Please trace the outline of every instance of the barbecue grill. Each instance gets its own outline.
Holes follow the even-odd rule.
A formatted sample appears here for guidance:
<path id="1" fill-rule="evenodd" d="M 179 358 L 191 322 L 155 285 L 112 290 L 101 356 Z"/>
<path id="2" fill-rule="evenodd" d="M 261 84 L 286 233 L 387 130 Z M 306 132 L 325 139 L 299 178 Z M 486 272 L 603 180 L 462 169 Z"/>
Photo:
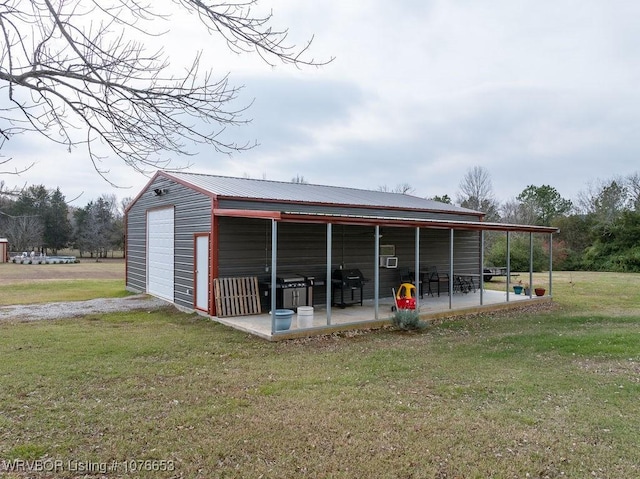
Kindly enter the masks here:
<path id="1" fill-rule="evenodd" d="M 312 306 L 313 298 L 313 288 L 314 278 L 305 276 L 291 275 L 291 276 L 276 277 L 276 308 L 281 309 L 297 309 L 298 306 Z M 271 284 L 270 280 L 266 279 L 260 283 L 264 306 L 270 307 L 270 300 Z"/>
<path id="2" fill-rule="evenodd" d="M 362 273 L 359 269 L 335 269 L 332 275 L 333 296 L 334 304 L 343 308 L 348 304 L 354 304 L 359 302 L 361 306 L 363 303 L 363 287 L 367 280 L 364 277 Z M 345 300 L 345 291 L 350 293 L 350 299 Z M 359 297 L 356 298 L 355 291 L 359 291 Z M 336 293 L 339 291 L 339 302 L 337 301 L 338 297 Z"/>

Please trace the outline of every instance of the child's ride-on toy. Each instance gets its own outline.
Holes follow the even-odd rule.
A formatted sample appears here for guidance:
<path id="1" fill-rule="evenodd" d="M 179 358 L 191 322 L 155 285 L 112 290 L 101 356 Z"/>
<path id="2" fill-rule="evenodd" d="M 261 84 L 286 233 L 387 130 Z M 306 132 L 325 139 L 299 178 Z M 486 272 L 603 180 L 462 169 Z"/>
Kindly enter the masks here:
<path id="1" fill-rule="evenodd" d="M 393 297 L 394 295 L 395 306 L 391 308 L 394 312 L 396 310 L 407 309 L 416 310 L 416 286 L 410 283 L 402 283 L 399 288 L 397 292 L 392 287 Z"/>

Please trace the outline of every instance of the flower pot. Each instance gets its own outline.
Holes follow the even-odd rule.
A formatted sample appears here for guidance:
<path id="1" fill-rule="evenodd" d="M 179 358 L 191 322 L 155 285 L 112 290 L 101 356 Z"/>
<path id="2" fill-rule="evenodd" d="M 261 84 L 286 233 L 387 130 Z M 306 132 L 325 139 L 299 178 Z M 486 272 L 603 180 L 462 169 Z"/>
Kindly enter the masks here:
<path id="1" fill-rule="evenodd" d="M 288 330 L 291 326 L 291 324 L 294 312 L 293 310 L 285 309 L 276 309 L 275 314 L 275 331 Z"/>
<path id="2" fill-rule="evenodd" d="M 545 288 L 535 288 L 535 292 L 536 296 L 544 296 L 545 292 L 546 292 Z"/>
<path id="3" fill-rule="evenodd" d="M 520 294 L 522 293 L 523 287 L 524 286 L 520 286 L 516 285 L 517 286 L 513 286 L 514 293 L 519 295 Z"/>
<path id="4" fill-rule="evenodd" d="M 524 288 L 524 293 L 526 296 L 530 296 L 531 292 L 531 290 L 532 289 L 524 287 L 526 288 Z"/>

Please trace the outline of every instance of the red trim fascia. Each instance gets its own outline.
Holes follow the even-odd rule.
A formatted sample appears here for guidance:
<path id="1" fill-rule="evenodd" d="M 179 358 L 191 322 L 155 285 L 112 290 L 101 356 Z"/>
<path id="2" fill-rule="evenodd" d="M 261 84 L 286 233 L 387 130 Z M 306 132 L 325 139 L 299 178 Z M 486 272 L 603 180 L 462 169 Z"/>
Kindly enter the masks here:
<path id="1" fill-rule="evenodd" d="M 124 215 L 124 252 L 123 254 L 125 262 L 125 289 L 128 285 L 128 256 L 127 251 L 128 253 L 128 243 L 129 235 L 127 234 L 129 225 L 128 224 L 128 209 L 125 208 Z"/>
<path id="2" fill-rule="evenodd" d="M 216 214 L 218 203 L 217 197 L 213 196 L 212 198 L 211 213 L 211 222 L 209 246 L 210 250 L 210 277 L 209 281 L 211 286 L 209 293 L 210 293 L 210 306 L 209 304 L 210 315 L 215 316 L 217 313 L 214 298 L 214 289 L 213 291 L 214 278 L 217 278 L 219 274 L 219 250 L 218 246 L 219 242 L 219 221 Z"/>
<path id="3" fill-rule="evenodd" d="M 466 222 L 451 220 L 433 220 L 384 218 L 345 216 L 326 214 L 289 213 L 285 212 L 254 210 L 224 209 L 214 208 L 214 217 L 221 216 L 266 219 L 275 219 L 276 221 L 302 223 L 354 225 L 412 227 L 418 227 L 436 229 L 457 229 L 481 231 L 481 230 L 531 232 L 540 233 L 558 233 L 558 228 L 529 225 L 516 225 L 496 223 L 489 223 L 481 221 L 475 222 Z"/>
<path id="4" fill-rule="evenodd" d="M 215 206 L 213 212 L 214 217 L 218 217 L 222 216 L 231 217 L 253 218 L 264 219 L 271 219 L 280 220 L 283 213 L 276 211 L 248 210 L 242 209 L 231 209 L 217 208 L 217 198 L 214 202 Z"/>

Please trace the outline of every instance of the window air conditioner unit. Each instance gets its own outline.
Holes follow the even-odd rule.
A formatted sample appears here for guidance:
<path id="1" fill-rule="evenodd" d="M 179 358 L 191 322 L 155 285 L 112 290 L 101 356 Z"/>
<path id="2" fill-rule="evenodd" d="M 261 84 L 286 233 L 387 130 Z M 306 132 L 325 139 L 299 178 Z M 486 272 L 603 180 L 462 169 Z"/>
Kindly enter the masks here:
<path id="1" fill-rule="evenodd" d="M 379 260 L 379 267 L 393 269 L 398 267 L 398 259 L 395 255 L 395 245 L 386 244 L 380 245 Z"/>
<path id="2" fill-rule="evenodd" d="M 380 256 L 380 260 L 379 263 L 380 267 L 391 269 L 394 269 L 398 267 L 398 258 L 394 256 Z"/>

